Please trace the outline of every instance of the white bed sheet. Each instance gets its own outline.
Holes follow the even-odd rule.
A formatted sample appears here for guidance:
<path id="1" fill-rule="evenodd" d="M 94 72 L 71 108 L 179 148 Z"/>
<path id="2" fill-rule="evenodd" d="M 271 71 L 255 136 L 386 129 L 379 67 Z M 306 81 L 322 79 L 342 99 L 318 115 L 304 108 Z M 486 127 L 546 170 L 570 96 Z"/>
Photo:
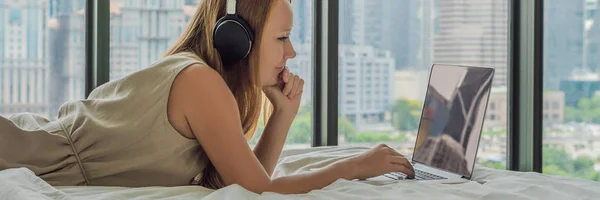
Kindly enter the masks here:
<path id="1" fill-rule="evenodd" d="M 282 195 L 274 193 L 264 193 L 260 195 L 252 193 L 237 185 L 232 185 L 216 191 L 196 186 L 127 188 L 123 187 L 53 187 L 37 177 L 30 170 L 23 168 L 0 171 L 0 200 L 23 199 L 117 199 L 249 199 L 388 199 L 557 199 L 600 199 L 600 183 L 596 182 L 534 173 L 516 172 L 501 170 L 497 170 L 476 166 L 473 181 L 460 184 L 443 184 L 431 182 L 403 181 L 391 181 L 387 182 L 373 181 L 355 181 L 339 180 L 320 190 L 314 190 L 307 194 L 291 195 Z M 313 168 L 318 168 L 340 159 L 354 155 L 367 149 L 358 147 L 322 147 L 314 148 L 284 151 L 273 176 L 281 176 L 309 171 Z"/>

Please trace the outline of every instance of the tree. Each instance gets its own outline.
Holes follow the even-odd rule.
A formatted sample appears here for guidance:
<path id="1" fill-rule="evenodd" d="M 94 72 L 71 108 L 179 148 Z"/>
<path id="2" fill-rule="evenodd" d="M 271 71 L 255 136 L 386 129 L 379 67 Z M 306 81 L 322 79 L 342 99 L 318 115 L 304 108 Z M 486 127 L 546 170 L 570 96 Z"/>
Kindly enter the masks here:
<path id="1" fill-rule="evenodd" d="M 590 179 L 596 181 L 600 181 L 600 173 L 596 173 L 593 179 Z"/>
<path id="2" fill-rule="evenodd" d="M 543 172 L 544 173 L 553 175 L 568 176 L 570 174 L 563 169 L 556 165 L 545 165 L 542 170 Z"/>
<path id="3" fill-rule="evenodd" d="M 499 169 L 503 170 L 506 169 L 506 164 L 504 162 L 488 161 L 490 160 L 486 161 L 485 161 L 480 164 L 483 165 L 483 166 L 495 169 Z"/>
<path id="4" fill-rule="evenodd" d="M 311 117 L 309 113 L 308 113 L 301 115 L 296 117 L 296 118 L 292 124 L 286 140 L 286 143 L 301 143 L 299 144 L 308 143 L 311 141 L 312 134 L 311 121 Z"/>
<path id="5" fill-rule="evenodd" d="M 291 126 L 286 139 L 286 143 L 309 143 L 312 136 L 312 115 L 311 117 L 312 109 L 312 102 L 306 102 L 300 106 L 298 113 L 295 118 Z M 259 122 L 256 133 L 253 137 L 249 142 L 249 144 L 256 144 L 258 141 L 264 130 L 264 125 L 263 116 L 261 115 L 259 119 Z"/>
<path id="6" fill-rule="evenodd" d="M 574 160 L 573 161 L 573 165 L 574 171 L 580 171 L 588 169 L 593 169 L 594 165 L 594 161 L 587 157 L 578 157 Z"/>
<path id="7" fill-rule="evenodd" d="M 338 132 L 340 133 L 339 135 L 344 137 L 345 140 L 350 142 L 351 141 L 356 137 L 356 130 L 352 123 L 347 119 L 344 117 L 339 117 L 338 120 Z"/>
<path id="8" fill-rule="evenodd" d="M 392 112 L 392 123 L 396 129 L 401 130 L 414 130 L 418 129 L 418 125 L 420 116 L 421 108 L 422 106 L 420 102 L 403 99 L 396 101 L 393 107 Z"/>
<path id="9" fill-rule="evenodd" d="M 544 158 L 543 159 L 543 173 L 566 176 L 591 180 L 596 180 L 600 181 L 600 173 L 594 170 L 594 162 L 591 158 L 585 157 L 578 157 L 574 159 L 569 156 L 567 152 L 562 149 L 556 148 L 544 148 L 543 151 Z"/>
<path id="10" fill-rule="evenodd" d="M 566 106 L 564 113 L 566 121 L 583 122 L 594 123 L 600 123 L 600 95 L 596 95 L 591 98 L 584 98 L 580 99 L 578 103 L 576 108 Z"/>
<path id="11" fill-rule="evenodd" d="M 300 116 L 307 115 L 311 115 L 313 107 L 313 106 L 312 102 L 308 101 L 307 102 L 301 105 L 300 107 L 297 115 Z"/>
<path id="12" fill-rule="evenodd" d="M 545 147 L 544 149 L 543 147 L 543 166 L 546 166 L 557 165 L 558 169 L 561 169 L 566 172 L 569 172 L 573 171 L 571 163 L 571 158 L 568 154 L 567 152 L 562 149 Z M 542 172 L 546 173 L 545 171 Z"/>

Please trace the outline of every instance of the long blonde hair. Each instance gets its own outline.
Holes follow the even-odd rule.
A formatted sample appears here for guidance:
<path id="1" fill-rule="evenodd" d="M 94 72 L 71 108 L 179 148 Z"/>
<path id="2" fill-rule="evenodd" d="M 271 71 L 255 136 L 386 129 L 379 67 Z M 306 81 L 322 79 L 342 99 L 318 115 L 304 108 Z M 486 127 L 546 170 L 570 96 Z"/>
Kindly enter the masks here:
<path id="1" fill-rule="evenodd" d="M 213 46 L 212 33 L 217 20 L 226 14 L 226 0 L 203 0 L 183 34 L 167 52 L 165 56 L 176 54 L 182 52 L 192 52 L 205 61 L 207 65 L 216 70 L 224 79 L 236 99 L 239 109 L 244 134 L 247 140 L 250 140 L 256 131 L 262 107 L 264 111 L 263 115 L 266 123 L 266 119 L 272 110 L 270 104 L 263 95 L 260 83 L 259 62 L 259 55 L 257 50 L 260 46 L 261 36 L 272 4 L 272 0 L 237 0 L 237 14 L 242 18 L 247 21 L 250 26 L 254 30 L 255 38 L 249 57 L 231 66 L 223 66 L 219 53 Z M 215 189 L 224 187 L 224 183 L 215 168 L 213 164 L 209 161 L 203 172 L 199 185 Z"/>

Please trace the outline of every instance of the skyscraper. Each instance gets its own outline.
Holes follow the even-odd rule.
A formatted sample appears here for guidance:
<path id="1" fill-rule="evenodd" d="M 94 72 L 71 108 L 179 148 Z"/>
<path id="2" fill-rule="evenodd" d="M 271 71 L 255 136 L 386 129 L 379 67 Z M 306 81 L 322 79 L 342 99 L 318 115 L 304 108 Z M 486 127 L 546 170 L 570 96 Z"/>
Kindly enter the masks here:
<path id="1" fill-rule="evenodd" d="M 503 0 L 436 0 L 436 18 L 434 22 L 434 63 L 440 63 L 453 64 L 476 65 L 494 67 L 496 70 L 493 82 L 494 85 L 506 85 L 507 81 L 508 47 L 508 20 L 507 1 Z"/>
<path id="2" fill-rule="evenodd" d="M 294 22 L 291 34 L 290 36 L 292 41 L 296 44 L 312 44 L 312 26 L 313 22 L 312 21 L 313 17 L 312 16 L 313 9 L 312 1 L 304 0 L 300 0 L 298 1 L 293 1 L 293 6 L 292 4 L 294 18 Z"/>
<path id="3" fill-rule="evenodd" d="M 544 23 L 544 77 L 544 88 L 559 90 L 560 81 L 568 78 L 574 70 L 583 68 L 583 53 L 584 19 L 583 13 L 584 11 L 584 0 L 571 1 L 555 0 L 546 0 L 544 4 L 544 21 L 549 23 Z"/>
<path id="4" fill-rule="evenodd" d="M 339 49 L 338 98 L 338 102 L 339 116 L 348 119 L 355 126 L 358 131 L 372 131 L 382 129 L 391 128 L 390 124 L 385 122 L 385 114 L 392 104 L 394 87 L 394 59 L 391 52 L 369 46 L 361 45 L 340 45 Z"/>
<path id="5" fill-rule="evenodd" d="M 419 12 L 418 13 L 419 31 L 418 44 L 416 70 L 429 70 L 432 64 L 433 48 L 432 44 L 434 32 L 435 30 L 433 25 L 436 20 L 434 5 L 435 7 L 434 0 L 420 0 Z"/>
<path id="6" fill-rule="evenodd" d="M 340 3 L 339 32 L 339 40 L 340 44 L 345 44 L 368 45 L 379 49 L 386 50 L 391 52 L 396 64 L 395 69 L 415 68 L 418 63 L 420 29 L 421 25 L 419 18 L 419 8 L 421 5 L 420 1 L 408 0 L 351 0 Z"/>
<path id="7" fill-rule="evenodd" d="M 312 56 L 312 30 L 313 32 L 312 23 L 312 7 L 313 9 L 312 1 L 300 0 L 302 1 L 293 1 L 292 6 L 294 18 L 294 24 L 290 36 L 290 41 L 292 42 L 293 46 L 297 53 L 296 58 L 287 61 L 287 65 L 290 71 L 298 75 L 305 80 L 305 87 L 302 98 L 302 104 L 312 99 L 312 85 L 313 81 L 312 76 L 312 65 L 313 61 Z"/>
<path id="8" fill-rule="evenodd" d="M 588 69 L 596 73 L 600 73 L 600 15 L 594 13 L 598 10 L 600 10 L 600 4 L 596 0 L 595 3 L 596 9 L 590 9 L 593 14 L 587 15 L 591 18 L 587 21 L 589 28 L 586 30 L 587 32 L 585 40 L 587 41 L 586 51 L 584 55 L 584 58 Z"/>
<path id="9" fill-rule="evenodd" d="M 198 1 L 174 0 L 168 1 L 111 1 L 110 31 L 111 36 L 110 51 L 111 79 L 116 79 L 141 69 L 148 67 L 162 57 L 166 51 L 179 37 L 183 32 L 187 24 L 184 8 L 184 6 Z"/>
<path id="10" fill-rule="evenodd" d="M 83 98 L 85 94 L 85 13 L 85 1 L 79 0 L 49 0 L 50 5 L 48 23 L 48 34 L 50 51 L 48 52 L 49 60 L 48 100 L 49 108 L 49 116 L 53 116 L 57 115 L 59 107 L 66 102 L 70 100 L 79 99 Z"/>
<path id="11" fill-rule="evenodd" d="M 24 0 L 3 2 L 0 6 L 0 12 L 2 16 L 9 16 L 0 18 L 0 49 L 0 114 L 7 115 L 24 112 L 30 112 L 51 118 L 57 117 L 59 107 L 67 101 L 83 98 L 85 85 L 84 79 L 85 59 L 84 51 L 85 41 L 85 0 L 46 0 L 42 1 Z"/>
<path id="12" fill-rule="evenodd" d="M 48 69 L 49 63 L 48 48 L 48 34 L 46 21 L 48 20 L 48 1 L 4 1 L 0 3 L 0 52 L 0 114 L 5 115 L 9 115 L 21 112 L 30 112 L 45 115 L 48 113 Z"/>

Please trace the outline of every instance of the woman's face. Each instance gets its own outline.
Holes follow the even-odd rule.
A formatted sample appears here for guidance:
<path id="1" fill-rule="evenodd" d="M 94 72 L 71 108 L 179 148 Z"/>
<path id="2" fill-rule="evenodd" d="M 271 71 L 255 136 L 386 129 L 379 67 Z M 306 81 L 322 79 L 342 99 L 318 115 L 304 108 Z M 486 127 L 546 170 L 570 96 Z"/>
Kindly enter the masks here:
<path id="1" fill-rule="evenodd" d="M 292 8 L 289 0 L 274 0 L 271 10 L 268 17 L 262 34 L 262 38 L 259 49 L 260 58 L 259 63 L 261 82 L 262 86 L 269 86 L 277 84 L 278 75 L 284 68 L 288 59 L 296 57 L 296 53 L 289 39 L 290 32 L 293 25 L 293 19 Z"/>

